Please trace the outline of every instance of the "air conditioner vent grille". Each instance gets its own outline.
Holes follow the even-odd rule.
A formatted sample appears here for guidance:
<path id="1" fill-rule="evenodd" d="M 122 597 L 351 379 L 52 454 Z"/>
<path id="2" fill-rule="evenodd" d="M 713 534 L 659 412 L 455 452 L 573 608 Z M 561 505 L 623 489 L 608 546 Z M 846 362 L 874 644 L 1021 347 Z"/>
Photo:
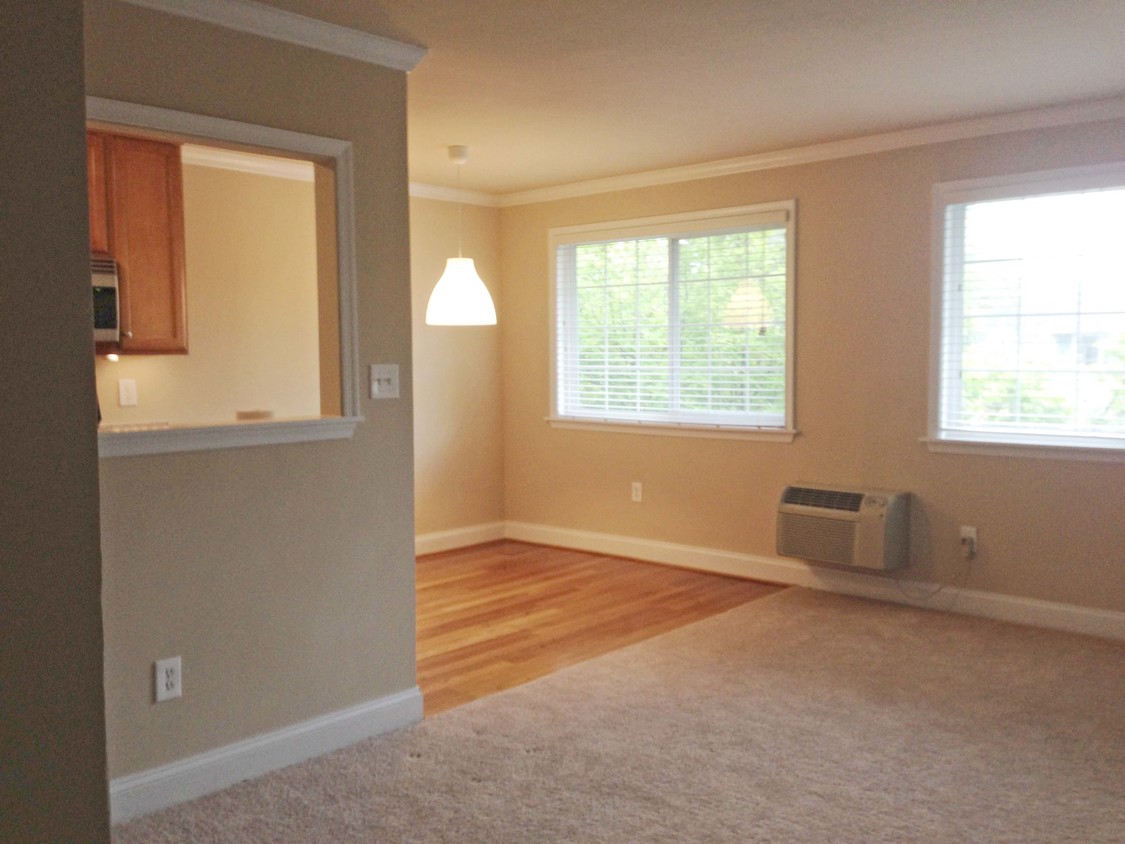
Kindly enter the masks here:
<path id="1" fill-rule="evenodd" d="M 789 486 L 784 491 L 783 503 L 854 512 L 859 512 L 865 495 L 862 493 L 805 487 Z"/>
<path id="2" fill-rule="evenodd" d="M 802 514 L 786 513 L 779 518 L 778 544 L 780 553 L 788 556 L 839 564 L 851 564 L 855 562 L 854 547 L 857 526 L 855 522 Z"/>

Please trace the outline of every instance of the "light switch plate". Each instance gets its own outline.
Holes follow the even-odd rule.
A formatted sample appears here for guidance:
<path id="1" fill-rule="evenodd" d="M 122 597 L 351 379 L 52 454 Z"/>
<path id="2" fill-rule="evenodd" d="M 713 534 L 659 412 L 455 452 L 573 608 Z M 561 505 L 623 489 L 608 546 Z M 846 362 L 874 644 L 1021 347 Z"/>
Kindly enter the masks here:
<path id="1" fill-rule="evenodd" d="M 371 364 L 370 369 L 370 395 L 372 399 L 384 399 L 399 398 L 400 394 L 399 383 L 399 366 L 395 364 Z"/>

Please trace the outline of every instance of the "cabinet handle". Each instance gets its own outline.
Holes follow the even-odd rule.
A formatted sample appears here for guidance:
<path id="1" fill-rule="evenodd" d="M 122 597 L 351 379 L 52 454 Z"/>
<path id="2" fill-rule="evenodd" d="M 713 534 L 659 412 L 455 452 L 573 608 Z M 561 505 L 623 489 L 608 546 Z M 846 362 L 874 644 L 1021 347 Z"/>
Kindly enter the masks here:
<path id="1" fill-rule="evenodd" d="M 130 338 L 130 340 L 133 336 L 133 333 L 130 331 L 122 331 L 122 335 L 126 338 Z"/>

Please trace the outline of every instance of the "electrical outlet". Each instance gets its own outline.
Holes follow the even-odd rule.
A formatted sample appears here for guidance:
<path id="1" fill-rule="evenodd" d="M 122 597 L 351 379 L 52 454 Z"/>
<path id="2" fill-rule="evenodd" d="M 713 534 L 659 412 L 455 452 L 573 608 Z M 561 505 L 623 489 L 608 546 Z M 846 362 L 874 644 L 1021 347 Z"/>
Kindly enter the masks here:
<path id="1" fill-rule="evenodd" d="M 638 481 L 634 481 L 631 485 L 631 501 L 638 503 L 642 501 L 643 492 L 642 483 Z"/>
<path id="2" fill-rule="evenodd" d="M 154 665 L 155 697 L 155 702 L 165 702 L 182 696 L 182 670 L 181 657 L 177 656 L 156 661 Z"/>
<path id="3" fill-rule="evenodd" d="M 133 407 L 138 405 L 138 401 L 137 384 L 135 379 L 130 379 L 124 378 L 119 380 L 118 384 L 119 388 L 119 406 L 124 407 Z"/>
<path id="4" fill-rule="evenodd" d="M 978 544 L 977 529 L 975 526 L 960 526 L 960 543 L 962 556 L 966 559 L 971 559 L 976 556 Z"/>

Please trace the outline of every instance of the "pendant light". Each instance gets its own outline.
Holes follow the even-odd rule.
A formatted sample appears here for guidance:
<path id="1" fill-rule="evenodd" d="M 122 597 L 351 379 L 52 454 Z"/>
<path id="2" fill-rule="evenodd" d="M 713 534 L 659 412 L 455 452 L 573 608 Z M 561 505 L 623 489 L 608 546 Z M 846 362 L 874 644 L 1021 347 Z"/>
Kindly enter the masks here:
<path id="1" fill-rule="evenodd" d="M 429 325 L 493 325 L 497 322 L 494 304 L 487 288 L 476 271 L 473 259 L 462 257 L 463 229 L 463 208 L 459 196 L 458 211 L 458 226 L 459 244 L 458 257 L 448 259 L 443 273 L 432 291 L 427 307 L 425 322 Z M 458 145 L 449 147 L 450 158 L 458 167 L 457 189 L 460 195 L 461 181 L 461 168 L 468 160 L 468 146 Z"/>

